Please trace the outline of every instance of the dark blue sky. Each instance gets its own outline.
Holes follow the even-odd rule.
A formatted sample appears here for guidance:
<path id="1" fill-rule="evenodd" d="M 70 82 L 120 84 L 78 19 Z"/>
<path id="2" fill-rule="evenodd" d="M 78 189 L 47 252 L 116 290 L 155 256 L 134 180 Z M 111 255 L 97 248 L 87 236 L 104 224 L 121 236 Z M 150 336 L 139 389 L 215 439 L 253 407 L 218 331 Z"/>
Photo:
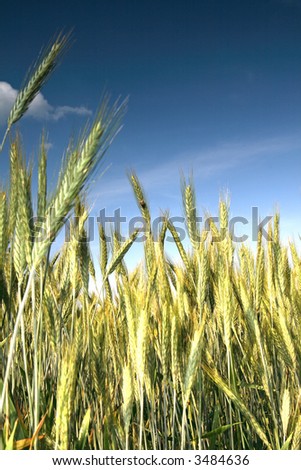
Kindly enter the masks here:
<path id="1" fill-rule="evenodd" d="M 173 214 L 182 215 L 179 171 L 184 170 L 187 174 L 193 169 L 200 206 L 215 212 L 221 191 L 229 189 L 233 215 L 249 215 L 252 206 L 258 206 L 262 217 L 280 207 L 284 234 L 296 234 L 300 231 L 301 163 L 301 0 L 205 0 L 201 1 L 131 0 L 26 2 L 12 0 L 1 7 L 0 28 L 1 59 L 0 64 L 0 130 L 4 133 L 5 97 L 11 96 L 21 85 L 29 66 L 35 59 L 42 45 L 47 44 L 56 31 L 74 29 L 72 46 L 42 92 L 44 99 L 19 126 L 24 136 L 24 143 L 28 156 L 35 155 L 42 126 L 48 130 L 49 140 L 50 179 L 55 180 L 61 156 L 70 136 L 77 133 L 96 110 L 103 90 L 109 91 L 113 97 L 129 95 L 129 105 L 123 128 L 106 157 L 106 164 L 112 164 L 106 175 L 91 186 L 90 199 L 96 209 L 106 206 L 112 209 L 120 206 L 126 215 L 137 213 L 126 175 L 127 169 L 135 169 L 144 184 L 155 215 L 162 209 L 169 208 Z M 6 147 L 1 157 L 1 171 L 5 180 L 8 156 Z"/>

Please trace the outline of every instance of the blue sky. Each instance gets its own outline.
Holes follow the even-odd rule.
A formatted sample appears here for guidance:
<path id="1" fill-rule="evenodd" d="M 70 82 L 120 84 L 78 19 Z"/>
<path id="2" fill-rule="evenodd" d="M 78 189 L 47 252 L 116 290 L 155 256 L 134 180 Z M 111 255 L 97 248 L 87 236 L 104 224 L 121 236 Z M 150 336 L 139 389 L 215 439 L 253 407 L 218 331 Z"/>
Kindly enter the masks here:
<path id="1" fill-rule="evenodd" d="M 180 187 L 180 170 L 187 175 L 193 171 L 200 212 L 205 208 L 215 214 L 221 192 L 228 190 L 231 200 L 231 214 L 249 217 L 253 206 L 258 206 L 262 218 L 280 208 L 283 234 L 299 236 L 301 223 L 300 206 L 301 196 L 300 165 L 301 145 L 301 0 L 205 0 L 201 1 L 129 0 L 27 2 L 12 0 L 1 7 L 0 28 L 1 50 L 0 73 L 0 132 L 5 132 L 4 121 L 16 91 L 22 84 L 29 66 L 34 62 L 41 47 L 47 44 L 57 31 L 73 29 L 73 44 L 60 65 L 44 88 L 39 100 L 17 127 L 22 131 L 27 157 L 36 157 L 41 128 L 47 128 L 49 144 L 49 179 L 54 186 L 63 152 L 71 135 L 77 134 L 96 111 L 104 89 L 109 92 L 113 98 L 130 96 L 123 129 L 106 155 L 103 168 L 110 166 L 103 177 L 90 186 L 89 199 L 95 213 L 105 206 L 110 214 L 117 207 L 128 217 L 138 214 L 126 175 L 129 170 L 134 169 L 144 185 L 154 216 L 160 215 L 160 210 L 169 209 L 172 215 L 182 215 Z M 7 145 L 1 155 L 0 168 L 4 185 L 8 169 Z"/>

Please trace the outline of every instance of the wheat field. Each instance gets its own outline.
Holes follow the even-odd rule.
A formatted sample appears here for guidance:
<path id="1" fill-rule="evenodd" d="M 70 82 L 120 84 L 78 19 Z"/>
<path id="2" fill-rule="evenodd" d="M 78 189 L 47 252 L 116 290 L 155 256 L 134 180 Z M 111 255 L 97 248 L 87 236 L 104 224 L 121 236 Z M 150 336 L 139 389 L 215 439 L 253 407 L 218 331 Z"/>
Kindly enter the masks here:
<path id="1" fill-rule="evenodd" d="M 296 244 L 284 245 L 280 240 L 280 219 L 277 213 L 269 226 L 269 242 L 258 232 L 256 253 L 244 244 L 234 245 L 228 226 L 229 206 L 222 198 L 219 205 L 219 224 L 211 223 L 209 229 L 200 229 L 197 223 L 197 202 L 192 181 L 182 183 L 183 203 L 190 243 L 189 249 L 185 248 L 174 225 L 166 214 L 157 239 L 151 230 L 152 220 L 146 197 L 136 174 L 130 174 L 130 182 L 147 230 L 144 245 L 144 257 L 133 271 L 128 270 L 125 259 L 140 232 L 134 231 L 124 243 L 120 241 L 120 233 L 114 233 L 112 242 L 107 239 L 104 226 L 99 225 L 100 260 L 92 257 L 85 226 L 89 213 L 85 202 L 85 187 L 120 126 L 126 103 L 110 105 L 105 99 L 94 122 L 74 146 L 69 146 L 54 192 L 50 195 L 47 186 L 47 155 L 45 139 L 41 139 L 38 167 L 38 196 L 32 193 L 32 168 L 26 164 L 19 135 L 12 136 L 7 154 L 3 151 L 1 157 L 10 160 L 10 176 L 0 194 L 0 449 L 301 449 L 300 381 L 301 361 L 301 259 Z M 68 43 L 68 37 L 60 35 L 35 66 L 26 85 L 20 92 L 9 116 L 2 148 L 14 125 L 24 114 L 48 77 Z M 63 243 L 56 253 L 50 255 L 50 249 L 66 218 L 71 216 L 70 240 Z M 178 250 L 180 262 L 171 261 L 165 251 L 167 235 L 171 236 Z M 91 280 L 98 286 L 96 292 L 89 290 Z M 95 274 L 99 268 L 103 278 L 100 284 Z"/>

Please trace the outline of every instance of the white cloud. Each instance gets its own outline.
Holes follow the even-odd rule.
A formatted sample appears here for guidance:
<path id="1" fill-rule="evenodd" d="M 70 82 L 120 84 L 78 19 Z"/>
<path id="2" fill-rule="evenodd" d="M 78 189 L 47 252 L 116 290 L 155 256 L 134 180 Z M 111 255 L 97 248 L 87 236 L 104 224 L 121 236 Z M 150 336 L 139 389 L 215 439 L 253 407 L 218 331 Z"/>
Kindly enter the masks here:
<path id="1" fill-rule="evenodd" d="M 16 98 L 17 94 L 17 90 L 13 89 L 9 83 L 5 82 L 0 82 L 0 125 L 4 124 L 9 114 L 11 108 Z"/>
<path id="2" fill-rule="evenodd" d="M 78 107 L 64 106 L 59 106 L 55 108 L 54 107 L 52 114 L 51 113 L 51 118 L 55 120 L 58 120 L 68 114 L 75 114 L 81 116 L 87 116 L 92 114 L 91 110 L 90 110 L 83 106 Z"/>
<path id="3" fill-rule="evenodd" d="M 76 107 L 66 106 L 52 106 L 40 92 L 32 102 L 25 116 L 40 120 L 51 120 L 56 121 L 70 114 L 82 116 L 88 116 L 92 114 L 91 110 L 83 106 Z M 0 80 L 0 125 L 5 124 L 7 118 L 17 96 L 18 90 L 14 89 L 9 83 Z"/>

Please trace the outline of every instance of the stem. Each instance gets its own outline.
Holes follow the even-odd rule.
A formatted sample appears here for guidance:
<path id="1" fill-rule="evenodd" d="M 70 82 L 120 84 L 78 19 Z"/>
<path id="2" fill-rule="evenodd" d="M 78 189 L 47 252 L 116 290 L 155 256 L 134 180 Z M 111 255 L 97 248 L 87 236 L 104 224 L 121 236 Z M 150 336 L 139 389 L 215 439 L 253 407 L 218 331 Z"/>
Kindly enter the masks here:
<path id="1" fill-rule="evenodd" d="M 163 414 L 164 426 L 164 447 L 167 451 L 168 447 L 168 446 L 167 435 L 168 435 L 167 430 L 167 413 L 168 415 L 167 406 L 167 400 L 166 385 L 164 380 L 163 391 L 163 402 L 164 410 Z"/>
<path id="2" fill-rule="evenodd" d="M 3 147 L 5 143 L 7 137 L 10 130 L 9 126 L 8 128 L 7 128 L 2 141 L 0 148 L 0 152 L 2 152 Z"/>
<path id="3" fill-rule="evenodd" d="M 173 410 L 172 427 L 172 450 L 174 450 L 175 442 L 175 429 L 176 411 L 176 389 L 174 386 L 173 395 Z"/>
<path id="4" fill-rule="evenodd" d="M 3 389 L 1 394 L 0 403 L 0 418 L 3 413 L 4 404 L 7 388 L 10 372 L 13 360 L 15 346 L 18 332 L 19 326 L 24 310 L 31 288 L 31 283 L 34 276 L 35 270 L 32 266 L 29 276 L 26 287 L 25 292 L 19 307 L 11 340 L 9 350 L 7 363 L 5 373 L 3 384 Z"/>
<path id="5" fill-rule="evenodd" d="M 231 400 L 229 400 L 229 416 L 231 428 L 230 429 L 230 433 L 231 449 L 233 450 L 235 449 L 234 444 L 233 424 L 232 411 L 232 407 Z M 227 355 L 228 375 L 228 383 L 230 389 L 231 387 L 231 353 L 228 347 L 227 350 Z"/>
<path id="6" fill-rule="evenodd" d="M 35 305 L 35 292 L 34 277 L 32 280 L 32 290 L 31 288 L 32 296 L 32 303 L 33 325 L 34 352 L 34 400 L 35 404 L 34 413 L 34 427 L 36 431 L 39 421 L 39 405 L 40 400 L 39 379 L 39 353 L 38 348 L 39 326 L 39 319 L 36 318 Z M 34 447 L 36 451 L 38 442 L 35 438 Z"/>
<path id="7" fill-rule="evenodd" d="M 144 409 L 143 384 L 141 380 L 140 385 L 140 420 L 139 439 L 139 450 L 142 450 L 142 446 L 143 428 L 143 415 Z"/>
<path id="8" fill-rule="evenodd" d="M 202 371 L 199 371 L 199 377 L 198 384 L 199 382 L 198 399 L 198 411 L 197 409 L 198 415 L 198 433 L 199 437 L 198 450 L 202 450 Z"/>
<path id="9" fill-rule="evenodd" d="M 28 366 L 26 352 L 25 328 L 23 315 L 21 318 L 21 339 L 23 356 L 24 368 L 26 380 L 27 393 L 28 393 L 29 408 L 30 424 L 31 430 L 33 433 L 33 411 L 32 392 L 29 379 L 28 370 Z M 19 304 L 21 301 L 21 286 L 19 282 L 18 287 L 18 298 Z"/>
<path id="10" fill-rule="evenodd" d="M 184 450 L 186 438 L 185 440 L 185 432 L 186 414 L 186 405 L 185 403 L 183 407 L 182 418 L 181 435 L 181 450 Z"/>

